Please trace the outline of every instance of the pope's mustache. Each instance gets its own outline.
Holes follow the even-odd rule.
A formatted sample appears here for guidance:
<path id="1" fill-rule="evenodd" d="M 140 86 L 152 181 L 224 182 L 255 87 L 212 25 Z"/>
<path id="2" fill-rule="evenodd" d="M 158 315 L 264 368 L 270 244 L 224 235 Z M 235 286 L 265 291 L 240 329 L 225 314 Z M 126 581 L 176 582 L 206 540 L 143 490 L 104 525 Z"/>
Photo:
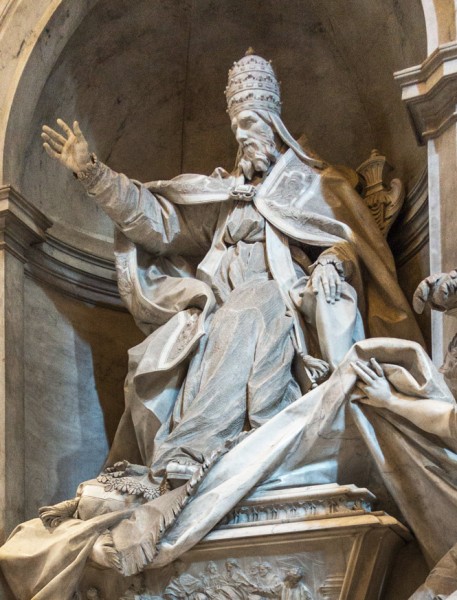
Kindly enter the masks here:
<path id="1" fill-rule="evenodd" d="M 276 148 L 274 139 L 250 137 L 240 144 L 242 154 L 239 165 L 247 179 L 251 179 L 255 172 L 264 172 L 268 170 L 271 165 L 276 161 Z"/>

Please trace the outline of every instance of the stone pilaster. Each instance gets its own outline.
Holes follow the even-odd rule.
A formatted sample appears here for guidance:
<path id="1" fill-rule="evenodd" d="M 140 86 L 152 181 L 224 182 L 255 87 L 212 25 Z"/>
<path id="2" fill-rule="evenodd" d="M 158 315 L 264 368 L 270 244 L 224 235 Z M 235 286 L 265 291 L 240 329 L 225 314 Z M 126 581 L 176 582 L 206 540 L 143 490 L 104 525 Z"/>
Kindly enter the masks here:
<path id="1" fill-rule="evenodd" d="M 396 73 L 395 76 L 402 88 L 402 97 L 410 116 L 419 143 L 428 145 L 428 153 L 429 230 L 430 234 L 430 273 L 436 273 L 449 271 L 457 266 L 457 239 L 455 227 L 457 210 L 457 41 L 440 46 L 420 65 Z M 455 326 L 446 322 L 450 318 L 434 311 L 432 315 L 432 355 L 434 362 L 438 365 L 442 364 L 446 347 L 455 332 Z"/>
<path id="2" fill-rule="evenodd" d="M 10 187 L 0 187 L 0 445 L 0 544 L 16 524 L 22 521 L 24 516 L 24 480 L 25 476 L 24 455 L 24 317 L 23 313 L 24 299 L 24 266 L 27 260 L 27 254 L 31 245 L 41 242 L 45 239 L 45 231 L 52 223 L 40 212 Z"/>

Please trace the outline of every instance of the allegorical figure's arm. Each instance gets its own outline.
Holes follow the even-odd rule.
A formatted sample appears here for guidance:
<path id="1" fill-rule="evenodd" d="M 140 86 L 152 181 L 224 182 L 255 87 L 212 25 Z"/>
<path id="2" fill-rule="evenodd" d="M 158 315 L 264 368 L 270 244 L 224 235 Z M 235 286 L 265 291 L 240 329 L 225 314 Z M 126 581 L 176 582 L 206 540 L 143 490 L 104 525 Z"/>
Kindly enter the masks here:
<path id="1" fill-rule="evenodd" d="M 62 134 L 45 125 L 43 129 L 44 148 L 48 154 L 74 173 L 86 190 L 126 236 L 155 254 L 162 254 L 166 252 L 193 254 L 202 254 L 210 247 L 212 230 L 217 218 L 218 207 L 214 204 L 210 207 L 190 207 L 195 214 L 183 215 L 187 208 L 178 206 L 159 196 L 152 194 L 146 187 L 122 174 L 117 173 L 99 161 L 89 150 L 88 144 L 76 120 L 72 130 L 63 120 L 56 121 L 62 130 Z M 193 227 L 193 223 L 198 223 L 198 228 Z"/>
<path id="2" fill-rule="evenodd" d="M 359 360 L 351 364 L 359 379 L 357 386 L 362 392 L 364 396 L 356 400 L 362 403 L 379 408 L 384 408 L 408 420 L 423 431 L 433 434 L 441 438 L 451 438 L 455 436 L 457 419 L 456 406 L 447 402 L 430 399 L 406 399 L 396 392 L 389 383 L 381 366 L 375 359 L 371 357 L 369 365 Z"/>
<path id="3" fill-rule="evenodd" d="M 428 303 L 433 310 L 444 311 L 449 311 L 457 308 L 457 271 L 453 270 L 448 273 L 442 273 L 430 275 L 419 284 L 413 296 L 413 307 L 418 314 L 421 314 Z"/>

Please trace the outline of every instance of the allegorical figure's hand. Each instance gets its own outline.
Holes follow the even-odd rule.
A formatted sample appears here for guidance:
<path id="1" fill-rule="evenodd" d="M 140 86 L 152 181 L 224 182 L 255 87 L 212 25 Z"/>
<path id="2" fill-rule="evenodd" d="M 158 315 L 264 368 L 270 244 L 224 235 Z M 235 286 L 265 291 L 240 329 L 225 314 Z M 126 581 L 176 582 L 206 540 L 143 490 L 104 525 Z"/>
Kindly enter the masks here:
<path id="1" fill-rule="evenodd" d="M 388 408 L 393 398 L 391 388 L 382 368 L 374 358 L 370 358 L 369 365 L 360 360 L 350 363 L 359 378 L 355 386 L 363 393 L 364 397 L 357 398 L 357 401 L 379 408 Z"/>
<path id="2" fill-rule="evenodd" d="M 326 301 L 331 304 L 333 304 L 341 298 L 342 284 L 342 279 L 337 269 L 331 262 L 327 264 L 318 264 L 315 268 L 311 276 L 311 282 L 313 291 L 316 296 L 319 293 L 322 286 Z"/>
<path id="3" fill-rule="evenodd" d="M 435 274 L 428 277 L 421 282 L 414 293 L 413 300 L 413 305 L 414 309 L 418 314 L 422 313 L 426 304 L 429 303 L 432 309 L 440 311 L 444 311 L 453 309 L 457 307 L 457 271 L 454 270 L 448 273 Z"/>
<path id="4" fill-rule="evenodd" d="M 73 124 L 73 131 L 62 119 L 57 119 L 57 123 L 64 134 L 62 134 L 46 125 L 43 126 L 43 131 L 41 135 L 44 141 L 43 147 L 49 156 L 57 160 L 67 168 L 76 173 L 82 172 L 90 161 L 90 154 L 87 141 L 82 133 L 77 120 Z"/>

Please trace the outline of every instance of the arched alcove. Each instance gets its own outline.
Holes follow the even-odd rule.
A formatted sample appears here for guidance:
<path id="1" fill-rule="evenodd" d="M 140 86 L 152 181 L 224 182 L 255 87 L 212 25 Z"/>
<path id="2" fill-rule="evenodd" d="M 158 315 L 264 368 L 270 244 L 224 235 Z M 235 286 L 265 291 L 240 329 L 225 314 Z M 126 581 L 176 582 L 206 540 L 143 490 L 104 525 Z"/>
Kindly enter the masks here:
<path id="1" fill-rule="evenodd" d="M 225 111 L 224 91 L 227 69 L 251 44 L 263 56 L 271 58 L 282 83 L 284 120 L 295 135 L 305 132 L 316 151 L 329 161 L 357 167 L 375 146 L 385 153 L 410 189 L 425 168 L 425 150 L 417 146 L 392 72 L 423 60 L 426 54 L 425 24 L 419 0 L 330 3 L 278 0 L 220 3 L 209 0 L 157 1 L 101 0 L 81 3 L 77 15 L 69 3 L 58 3 L 48 23 L 44 26 L 29 60 L 40 65 L 35 80 L 30 66 L 24 69 L 27 80 L 19 83 L 14 100 L 4 148 L 4 180 L 16 186 L 23 195 L 55 222 L 53 234 L 72 244 L 109 257 L 112 225 L 96 206 L 85 197 L 77 182 L 59 165 L 49 160 L 41 148 L 40 130 L 43 123 L 54 123 L 59 116 L 69 121 L 78 119 L 99 159 L 139 180 L 171 177 L 181 172 L 209 172 L 217 165 L 231 168 L 236 150 Z M 21 129 L 18 136 L 17 122 L 20 116 Z"/>
<path id="2" fill-rule="evenodd" d="M 284 121 L 295 136 L 305 132 L 312 147 L 327 161 L 357 167 L 376 147 L 388 157 L 410 192 L 421 178 L 426 165 L 426 150 L 417 144 L 392 73 L 423 61 L 428 43 L 420 0 L 383 0 L 332 2 L 313 0 L 181 0 L 11 0 L 0 16 L 0 45 L 7 59 L 0 80 L 4 104 L 0 119 L 0 171 L 3 184 L 10 184 L 54 223 L 47 239 L 53 269 L 60 266 L 54 252 L 72 248 L 68 261 L 76 274 L 70 285 L 72 295 L 79 295 L 80 258 L 98 278 L 98 299 L 104 302 L 115 286 L 112 264 L 112 224 L 85 194 L 73 176 L 43 152 L 40 135 L 42 123 L 54 124 L 57 117 L 77 119 L 100 160 L 140 181 L 172 177 L 182 172 L 211 172 L 218 164 L 230 170 L 237 150 L 225 110 L 224 91 L 228 67 L 250 47 L 271 60 L 282 83 Z M 25 284 L 25 350 L 26 514 L 32 516 L 38 505 L 71 496 L 75 482 L 97 473 L 122 408 L 122 378 L 126 370 L 125 349 L 137 339 L 130 316 L 77 302 L 28 278 Z M 43 371 L 43 356 L 53 364 L 51 371 Z M 68 271 L 58 272 L 59 285 L 68 277 Z M 70 246 L 52 246 L 57 238 Z"/>

